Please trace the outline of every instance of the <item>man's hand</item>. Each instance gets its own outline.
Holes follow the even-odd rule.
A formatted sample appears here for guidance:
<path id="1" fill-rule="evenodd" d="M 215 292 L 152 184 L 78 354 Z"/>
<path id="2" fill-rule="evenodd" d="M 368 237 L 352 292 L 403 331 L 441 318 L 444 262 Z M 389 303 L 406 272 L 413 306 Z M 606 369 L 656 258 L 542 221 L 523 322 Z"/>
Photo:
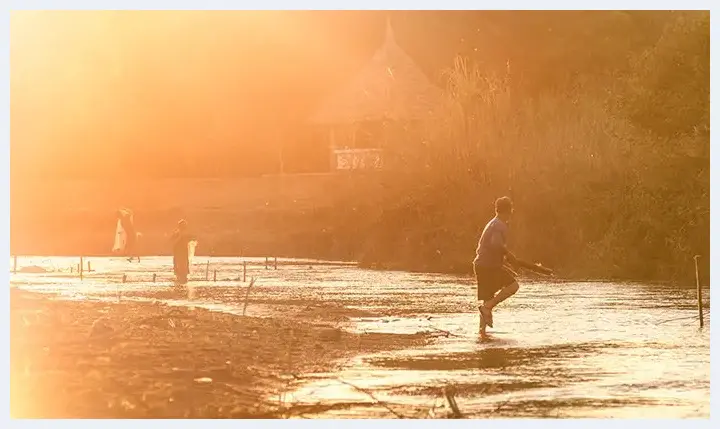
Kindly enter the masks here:
<path id="1" fill-rule="evenodd" d="M 554 277 L 554 272 L 552 269 L 545 267 L 540 263 L 535 262 L 537 263 L 534 264 L 538 267 L 542 274 L 549 276 Z"/>
<path id="2" fill-rule="evenodd" d="M 553 275 L 553 271 L 550 269 L 545 267 L 538 263 L 531 263 L 524 261 L 518 260 L 517 263 L 520 267 L 530 270 L 536 273 L 547 275 Z"/>

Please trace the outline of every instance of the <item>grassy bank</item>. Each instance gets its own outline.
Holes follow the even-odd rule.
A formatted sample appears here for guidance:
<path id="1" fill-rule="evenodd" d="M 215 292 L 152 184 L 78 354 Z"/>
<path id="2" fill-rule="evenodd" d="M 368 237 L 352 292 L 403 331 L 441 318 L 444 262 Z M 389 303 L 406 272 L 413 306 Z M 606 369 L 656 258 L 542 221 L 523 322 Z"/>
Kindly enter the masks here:
<path id="1" fill-rule="evenodd" d="M 341 185 L 306 189 L 306 199 L 271 200 L 262 196 L 275 194 L 273 185 L 256 186 L 258 181 L 224 181 L 219 192 L 216 184 L 189 181 L 132 183 L 128 188 L 153 190 L 153 197 L 142 196 L 153 205 L 131 200 L 139 230 L 143 234 L 139 246 L 141 255 L 167 255 L 171 251 L 166 237 L 180 217 L 187 219 L 199 238 L 198 256 L 275 256 L 358 261 L 361 267 L 469 274 L 475 247 L 484 223 L 493 216 L 492 202 L 496 196 L 510 193 L 516 203 L 516 215 L 511 226 L 510 245 L 522 258 L 536 260 L 555 269 L 558 276 L 577 279 L 606 278 L 694 283 L 693 255 L 700 254 L 701 281 L 706 285 L 709 278 L 709 218 L 708 201 L 701 198 L 693 208 L 694 192 L 685 181 L 673 180 L 650 188 L 637 182 L 626 182 L 622 193 L 604 183 L 577 185 L 596 187 L 592 192 L 563 188 L 541 191 L 539 185 L 507 191 L 502 185 L 479 184 L 466 178 L 463 182 L 453 177 L 449 182 L 417 183 L 407 192 L 402 181 L 382 187 L 383 192 L 348 192 Z M 110 254 L 115 224 L 114 211 L 128 191 L 124 190 L 106 194 L 96 188 L 101 185 L 89 183 L 82 186 L 73 184 L 88 196 L 82 204 L 40 199 L 23 205 L 13 204 L 11 222 L 11 254 L 30 255 L 102 256 Z M 189 189 L 181 198 L 173 199 L 167 189 Z M 660 197 L 672 187 L 675 200 Z M 43 185 L 55 194 L 59 183 Z M 378 184 L 367 184 L 360 189 L 378 189 Z"/>
<path id="2" fill-rule="evenodd" d="M 447 105 L 438 119 L 410 132 L 404 127 L 389 127 L 394 139 L 414 148 L 398 155 L 403 168 L 394 174 L 369 246 L 368 263 L 385 262 L 423 269 L 468 269 L 474 245 L 483 225 L 493 216 L 493 200 L 507 194 L 515 201 L 516 213 L 511 226 L 511 247 L 524 258 L 542 261 L 565 276 L 694 282 L 693 255 L 700 255 L 701 282 L 709 282 L 710 171 L 709 154 L 709 21 L 707 14 L 679 13 L 665 26 L 659 39 L 651 47 L 631 53 L 603 74 L 570 77 L 560 85 L 533 96 L 519 89 L 510 66 L 504 72 L 491 72 L 480 62 L 461 57 L 445 70 Z M 690 82 L 686 88 L 678 82 Z"/>

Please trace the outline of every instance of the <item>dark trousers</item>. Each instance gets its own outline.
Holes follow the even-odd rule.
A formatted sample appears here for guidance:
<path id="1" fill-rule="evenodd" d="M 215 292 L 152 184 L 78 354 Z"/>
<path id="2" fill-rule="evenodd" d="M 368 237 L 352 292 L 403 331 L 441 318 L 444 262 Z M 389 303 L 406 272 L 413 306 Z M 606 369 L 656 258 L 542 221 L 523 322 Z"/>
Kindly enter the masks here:
<path id="1" fill-rule="evenodd" d="M 189 270 L 189 264 L 188 255 L 175 255 L 173 258 L 173 266 L 175 275 L 178 282 L 182 284 L 186 283 L 188 278 Z"/>

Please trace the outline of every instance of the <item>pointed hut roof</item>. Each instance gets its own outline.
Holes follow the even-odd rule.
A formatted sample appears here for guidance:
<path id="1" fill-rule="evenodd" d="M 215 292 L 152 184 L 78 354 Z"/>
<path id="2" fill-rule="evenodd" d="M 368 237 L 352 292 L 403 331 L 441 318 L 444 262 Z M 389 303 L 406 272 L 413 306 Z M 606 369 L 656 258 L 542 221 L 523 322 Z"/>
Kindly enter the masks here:
<path id="1" fill-rule="evenodd" d="M 384 45 L 375 53 L 371 60 L 355 77 L 349 84 L 326 100 L 311 121 L 320 124 L 338 124 L 387 119 L 394 120 L 409 120 L 427 118 L 439 106 L 442 92 L 437 86 L 433 85 L 412 59 L 397 45 L 392 28 L 388 19 L 386 27 L 386 36 Z"/>

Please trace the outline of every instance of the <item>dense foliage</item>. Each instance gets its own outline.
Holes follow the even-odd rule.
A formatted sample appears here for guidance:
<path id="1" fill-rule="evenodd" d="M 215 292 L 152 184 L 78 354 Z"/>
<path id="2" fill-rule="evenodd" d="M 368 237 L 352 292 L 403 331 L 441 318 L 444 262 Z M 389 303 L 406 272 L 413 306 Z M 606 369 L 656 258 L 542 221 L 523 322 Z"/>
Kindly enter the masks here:
<path id="1" fill-rule="evenodd" d="M 367 261 L 398 259 L 408 266 L 468 269 L 474 244 L 473 237 L 492 215 L 492 200 L 505 193 L 515 198 L 517 210 L 513 225 L 514 246 L 520 254 L 554 266 L 566 273 L 596 277 L 693 280 L 693 255 L 702 254 L 701 270 L 707 276 L 709 264 L 709 16 L 701 13 L 670 13 L 657 40 L 648 47 L 641 41 L 619 61 L 616 56 L 604 57 L 601 41 L 617 33 L 613 21 L 626 15 L 613 15 L 591 38 L 576 46 L 571 42 L 563 53 L 571 60 L 559 58 L 552 69 L 565 70 L 563 84 L 550 85 L 531 96 L 528 88 L 513 83 L 513 70 L 493 74 L 471 60 L 460 56 L 445 74 L 451 104 L 443 130 L 436 133 L 423 168 L 415 169 L 398 192 L 393 210 L 383 210 L 378 228 L 386 228 L 373 245 Z M 567 68 L 578 55 L 586 58 L 578 67 L 595 62 L 595 68 L 582 74 L 567 73 Z M 387 249 L 388 254 L 375 257 L 376 249 Z M 401 227 L 405 234 L 392 233 Z"/>

